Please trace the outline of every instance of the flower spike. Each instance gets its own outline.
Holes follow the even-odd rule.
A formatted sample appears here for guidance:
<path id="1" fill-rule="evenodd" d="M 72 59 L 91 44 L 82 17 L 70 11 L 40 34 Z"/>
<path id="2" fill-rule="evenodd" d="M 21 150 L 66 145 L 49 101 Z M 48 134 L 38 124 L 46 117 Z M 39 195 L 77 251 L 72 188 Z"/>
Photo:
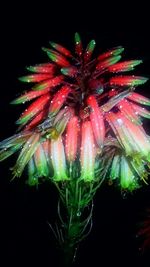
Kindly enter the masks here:
<path id="1" fill-rule="evenodd" d="M 58 204 L 58 213 L 60 222 L 53 231 L 61 247 L 65 252 L 69 251 L 69 256 L 65 265 L 70 266 L 70 256 L 74 257 L 77 245 L 90 232 L 92 225 L 93 198 L 97 190 L 104 181 L 108 181 L 109 185 L 116 184 L 123 193 L 127 191 L 131 192 L 148 183 L 148 177 L 150 173 L 150 138 L 146 132 L 146 126 L 142 124 L 143 117 L 150 119 L 150 111 L 142 106 L 150 106 L 150 99 L 135 92 L 138 86 L 145 85 L 148 78 L 133 75 L 130 71 L 143 62 L 139 60 L 127 60 L 121 61 L 122 53 L 125 49 L 121 46 L 115 47 L 95 57 L 94 52 L 96 42 L 92 39 L 84 49 L 79 33 L 75 33 L 75 52 L 71 52 L 63 46 L 54 42 L 50 42 L 51 48 L 43 48 L 48 60 L 44 63 L 31 66 L 26 68 L 30 73 L 20 78 L 22 82 L 31 84 L 30 88 L 10 103 L 19 104 L 32 101 L 17 121 L 19 128 L 16 134 L 0 142 L 0 162 L 15 154 L 17 158 L 12 170 L 13 177 L 20 177 L 25 169 L 28 168 L 28 185 L 37 187 L 44 181 L 53 183 L 57 188 L 66 214 L 60 213 L 62 205 Z"/>
<path id="2" fill-rule="evenodd" d="M 121 55 L 125 49 L 121 46 L 115 47 L 92 59 L 94 49 L 96 44 L 94 40 L 91 40 L 84 50 L 81 39 L 79 34 L 75 32 L 75 55 L 63 46 L 54 42 L 50 42 L 52 49 L 48 48 L 42 48 L 49 58 L 49 62 L 27 67 L 31 74 L 19 78 L 23 82 L 34 83 L 31 88 L 11 102 L 11 104 L 18 104 L 33 101 L 22 114 L 16 123 L 20 126 L 18 130 L 23 129 L 20 134 L 5 140 L 0 143 L 0 160 L 7 158 L 16 152 L 27 150 L 27 143 L 29 139 L 32 145 L 32 136 L 39 136 L 38 147 L 31 157 L 26 158 L 24 153 L 19 156 L 17 163 L 18 169 L 15 167 L 16 172 L 21 168 L 21 174 L 26 165 L 28 165 L 29 175 L 29 184 L 39 185 L 40 176 L 58 180 L 65 180 L 69 177 L 91 181 L 102 175 L 106 176 L 108 170 L 112 164 L 111 180 L 115 179 L 115 175 L 121 175 L 119 184 L 121 188 L 128 189 L 136 188 L 137 181 L 134 188 L 131 174 L 141 175 L 143 180 L 147 180 L 147 174 L 143 163 L 149 166 L 150 152 L 149 138 L 146 134 L 141 122 L 142 118 L 150 118 L 150 112 L 140 105 L 150 105 L 150 100 L 144 96 L 134 92 L 137 86 L 145 84 L 148 79 L 144 77 L 131 75 L 123 75 L 123 73 L 133 71 L 135 67 L 142 63 L 142 60 L 126 60 L 121 62 Z M 126 181 L 124 177 L 124 165 L 128 170 L 128 176 Z M 119 150 L 116 157 L 114 150 L 117 141 Z M 115 136 L 113 142 L 105 141 L 110 139 L 110 135 Z M 20 157 L 24 160 L 23 168 L 20 167 Z M 61 153 L 62 161 L 57 157 L 57 153 Z M 131 164 L 129 166 L 127 157 L 131 157 Z M 107 163 L 107 167 L 103 169 L 103 162 Z M 37 162 L 43 162 L 43 170 L 41 166 Z M 104 154 L 105 150 L 109 158 Z M 111 144 L 109 149 L 107 143 Z M 61 168 L 58 167 L 61 161 Z M 115 167 L 118 163 L 120 167 Z M 58 169 L 63 172 L 60 174 Z"/>

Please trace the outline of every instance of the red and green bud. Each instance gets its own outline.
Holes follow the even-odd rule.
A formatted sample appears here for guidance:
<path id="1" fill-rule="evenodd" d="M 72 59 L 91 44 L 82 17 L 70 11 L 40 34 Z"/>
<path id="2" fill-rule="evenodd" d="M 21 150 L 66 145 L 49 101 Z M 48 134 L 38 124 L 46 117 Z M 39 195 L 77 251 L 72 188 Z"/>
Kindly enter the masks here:
<path id="1" fill-rule="evenodd" d="M 85 52 L 84 55 L 84 59 L 85 63 L 89 61 L 91 57 L 94 50 L 96 44 L 95 40 L 91 40 L 87 47 Z"/>
<path id="2" fill-rule="evenodd" d="M 108 70 L 111 72 L 116 73 L 121 72 L 125 72 L 134 70 L 135 66 L 136 66 L 142 63 L 142 60 L 129 60 L 131 61 L 126 61 L 118 63 L 108 67 Z"/>
<path id="3" fill-rule="evenodd" d="M 52 74 L 32 74 L 34 75 L 29 75 L 20 77 L 19 80 L 23 82 L 32 83 L 38 83 L 45 80 L 51 79 L 53 76 Z"/>
<path id="4" fill-rule="evenodd" d="M 116 47 L 112 49 L 107 52 L 104 53 L 99 56 L 98 55 L 98 60 L 103 60 L 109 57 L 113 56 L 117 56 L 123 52 L 124 50 L 124 48 L 120 46 Z"/>
<path id="5" fill-rule="evenodd" d="M 61 68 L 61 73 L 66 76 L 75 77 L 77 75 L 78 71 L 76 67 L 70 66 L 72 67 L 65 68 Z"/>
<path id="6" fill-rule="evenodd" d="M 64 55 L 68 57 L 72 57 L 72 55 L 70 51 L 61 45 L 54 42 L 50 42 L 50 45 L 59 52 Z"/>
<path id="7" fill-rule="evenodd" d="M 149 78 L 138 76 L 134 76 L 135 75 L 131 76 L 120 76 L 112 77 L 110 80 L 110 85 L 121 86 L 132 86 L 132 87 L 141 85 L 146 83 L 148 79 Z"/>
<path id="8" fill-rule="evenodd" d="M 49 111 L 49 116 L 56 114 L 57 114 L 60 109 L 65 102 L 70 92 L 72 91 L 70 87 L 68 86 L 63 86 L 55 95 L 53 99 L 51 101 Z"/>
<path id="9" fill-rule="evenodd" d="M 49 58 L 58 65 L 62 67 L 66 67 L 70 66 L 70 63 L 69 62 L 65 57 L 51 49 L 45 48 L 43 48 L 43 51 L 46 52 Z"/>
<path id="10" fill-rule="evenodd" d="M 30 66 L 26 67 L 27 70 L 31 72 L 40 73 L 45 73 L 53 75 L 56 69 L 56 66 L 52 63 L 42 63 L 44 64 L 39 64 L 34 66 Z"/>
<path id="11" fill-rule="evenodd" d="M 114 56 L 109 58 L 104 59 L 106 60 L 101 61 L 96 65 L 96 69 L 97 71 L 101 71 L 105 69 L 110 68 L 108 67 L 114 64 L 120 60 L 121 58 L 121 57 L 119 54 L 118 56 Z"/>
<path id="12" fill-rule="evenodd" d="M 81 39 L 79 34 L 77 33 L 75 33 L 75 50 L 76 54 L 80 57 L 81 56 L 83 51 Z"/>
<path id="13" fill-rule="evenodd" d="M 49 88 L 47 87 L 52 88 L 53 88 L 61 84 L 62 83 L 64 78 L 63 75 L 58 75 L 60 76 L 55 76 L 55 77 L 49 80 L 45 81 L 33 86 L 32 89 L 35 90 L 43 90 Z"/>
<path id="14" fill-rule="evenodd" d="M 50 96 L 51 95 L 47 94 L 43 96 L 42 96 L 33 102 L 25 111 L 17 121 L 16 123 L 19 124 L 25 125 L 23 124 L 25 124 L 37 114 L 43 110 L 45 106 L 49 103 L 50 97 Z"/>

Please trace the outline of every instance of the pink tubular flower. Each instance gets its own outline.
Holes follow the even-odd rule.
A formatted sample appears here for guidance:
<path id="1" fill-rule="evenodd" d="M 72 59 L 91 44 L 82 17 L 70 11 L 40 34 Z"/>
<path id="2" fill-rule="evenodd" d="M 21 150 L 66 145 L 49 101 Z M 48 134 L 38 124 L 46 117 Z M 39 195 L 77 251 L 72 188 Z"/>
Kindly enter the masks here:
<path id="1" fill-rule="evenodd" d="M 150 99 L 134 92 L 137 86 L 142 86 L 148 79 L 144 77 L 124 74 L 124 72 L 130 72 L 143 61 L 137 60 L 121 61 L 122 54 L 124 48 L 119 46 L 107 51 L 93 59 L 92 56 L 96 44 L 94 40 L 90 41 L 85 50 L 83 48 L 81 38 L 77 32 L 75 35 L 75 53 L 71 53 L 68 49 L 57 43 L 50 42 L 51 48 L 42 48 L 49 58 L 49 62 L 33 66 L 26 67 L 31 74 L 21 77 L 20 80 L 32 84 L 29 90 L 11 102 L 13 104 L 19 104 L 32 101 L 17 121 L 21 132 L 5 140 L 0 143 L 0 159 L 1 161 L 10 156 L 15 152 L 20 153 L 13 169 L 14 176 L 20 176 L 27 164 L 29 177 L 28 182 L 31 185 L 38 185 L 40 178 L 49 179 L 55 182 L 67 182 L 74 178 L 86 182 L 100 181 L 108 175 L 112 182 L 117 179 L 121 188 L 127 190 L 132 190 L 138 188 L 140 184 L 140 179 L 147 180 L 150 157 L 150 139 L 142 125 L 142 117 L 150 118 L 150 111 L 141 105 L 150 106 Z"/>
<path id="2" fill-rule="evenodd" d="M 90 114 L 90 118 L 92 125 L 94 135 L 98 145 L 102 148 L 103 146 L 105 134 L 104 118 L 103 113 L 100 107 L 99 107 L 95 97 L 93 96 L 89 96 L 87 100 L 87 103 L 91 109 Z"/>
<path id="3" fill-rule="evenodd" d="M 51 143 L 51 156 L 54 172 L 54 178 L 53 176 L 54 181 L 63 181 L 68 179 L 66 172 L 66 161 L 64 147 L 61 137 L 61 135 L 57 140 L 53 140 Z"/>
<path id="4" fill-rule="evenodd" d="M 66 151 L 66 156 L 69 162 L 73 162 L 76 158 L 77 154 L 78 138 L 79 132 L 80 130 L 79 125 L 78 118 L 79 117 L 75 116 L 71 118 L 67 126 L 66 135 L 66 141 L 65 145 Z"/>
<path id="5" fill-rule="evenodd" d="M 108 119 L 108 121 L 112 127 L 117 136 L 119 141 L 124 148 L 126 154 L 132 156 L 136 157 L 136 155 L 148 161 L 149 163 L 150 159 L 150 142 L 142 126 L 138 125 L 134 123 L 129 119 L 125 117 L 119 110 L 117 114 L 110 112 L 106 115 Z"/>
<path id="6" fill-rule="evenodd" d="M 82 124 L 82 131 L 81 154 L 81 175 L 80 179 L 82 179 L 88 181 L 94 180 L 94 174 L 95 156 L 95 145 L 92 128 L 91 123 L 88 121 L 87 121 Z"/>

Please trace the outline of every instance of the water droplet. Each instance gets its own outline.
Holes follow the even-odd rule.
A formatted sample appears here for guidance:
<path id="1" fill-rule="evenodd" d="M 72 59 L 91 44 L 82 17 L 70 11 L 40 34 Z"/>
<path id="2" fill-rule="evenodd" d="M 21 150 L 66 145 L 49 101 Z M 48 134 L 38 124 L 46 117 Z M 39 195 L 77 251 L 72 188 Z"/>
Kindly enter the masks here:
<path id="1" fill-rule="evenodd" d="M 77 213 L 78 218 L 79 217 L 81 216 L 81 212 L 79 210 Z"/>
<path id="2" fill-rule="evenodd" d="M 123 199 L 127 199 L 127 191 L 123 190 L 121 193 Z"/>

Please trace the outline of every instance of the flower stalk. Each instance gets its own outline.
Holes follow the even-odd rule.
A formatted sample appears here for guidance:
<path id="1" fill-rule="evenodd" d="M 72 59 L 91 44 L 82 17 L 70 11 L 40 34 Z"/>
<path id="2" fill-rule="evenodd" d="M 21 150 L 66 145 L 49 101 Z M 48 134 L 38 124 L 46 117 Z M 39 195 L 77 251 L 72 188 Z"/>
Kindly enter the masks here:
<path id="1" fill-rule="evenodd" d="M 58 213 L 59 221 L 55 230 L 53 229 L 53 233 L 55 231 L 55 236 L 59 244 L 59 247 L 62 253 L 64 262 L 64 266 L 70 266 L 75 260 L 77 251 L 80 243 L 83 239 L 87 237 L 90 232 L 92 228 L 92 223 L 93 201 L 93 197 L 97 190 L 97 186 L 93 184 L 93 186 L 89 183 L 85 184 L 82 180 L 74 180 L 70 183 L 65 184 L 56 184 L 61 199 L 58 205 Z M 63 213 L 61 213 L 61 208 L 63 209 Z"/>

